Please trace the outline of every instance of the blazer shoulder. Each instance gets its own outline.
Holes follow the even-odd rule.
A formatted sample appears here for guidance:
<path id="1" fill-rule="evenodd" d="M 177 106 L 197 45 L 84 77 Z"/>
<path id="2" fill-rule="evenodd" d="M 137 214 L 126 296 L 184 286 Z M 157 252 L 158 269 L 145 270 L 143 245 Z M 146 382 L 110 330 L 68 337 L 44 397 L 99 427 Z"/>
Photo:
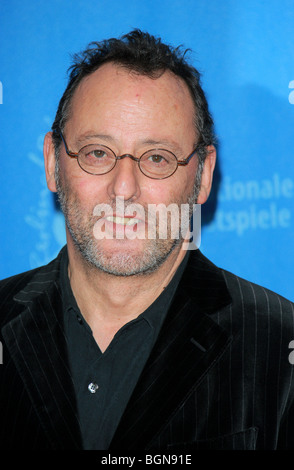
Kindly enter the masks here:
<path id="1" fill-rule="evenodd" d="M 33 269 L 20 273 L 11 276 L 4 279 L 0 281 L 0 304 L 14 297 L 14 295 L 25 287 L 31 280 L 36 274 L 42 270 L 42 266 L 37 268 Z"/>
<path id="2" fill-rule="evenodd" d="M 29 294 L 25 297 L 30 301 L 30 296 L 35 292 L 41 292 L 51 283 L 57 280 L 60 267 L 60 260 L 64 249 L 62 249 L 57 257 L 47 264 L 6 278 L 0 281 L 0 322 L 5 321 L 6 316 L 10 317 L 9 311 L 17 311 L 14 307 L 17 302 L 14 301 L 17 300 L 25 293 Z"/>
<path id="3" fill-rule="evenodd" d="M 291 327 L 293 327 L 294 311 L 294 303 L 281 295 L 269 289 L 245 279 L 223 269 L 221 269 L 229 291 L 233 301 L 233 309 L 236 308 L 243 312 L 248 312 L 255 313 L 266 318 L 270 315 L 270 316 L 286 322 L 290 321 Z"/>

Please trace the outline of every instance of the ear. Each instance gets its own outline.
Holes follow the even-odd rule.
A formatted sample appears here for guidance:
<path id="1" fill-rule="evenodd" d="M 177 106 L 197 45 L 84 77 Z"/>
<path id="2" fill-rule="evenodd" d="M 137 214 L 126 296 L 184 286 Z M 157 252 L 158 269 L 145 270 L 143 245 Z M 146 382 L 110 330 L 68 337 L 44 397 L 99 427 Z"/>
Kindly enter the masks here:
<path id="1" fill-rule="evenodd" d="M 211 189 L 212 184 L 213 176 L 216 160 L 216 151 L 215 146 L 211 145 L 206 148 L 208 153 L 204 163 L 201 180 L 201 185 L 197 201 L 198 204 L 204 204 L 207 200 L 209 196 Z"/>
<path id="2" fill-rule="evenodd" d="M 47 183 L 48 189 L 53 192 L 57 192 L 56 186 L 55 175 L 55 162 L 56 164 L 55 155 L 55 150 L 52 137 L 52 132 L 48 132 L 45 136 L 44 141 L 43 150 L 45 166 L 46 179 Z"/>

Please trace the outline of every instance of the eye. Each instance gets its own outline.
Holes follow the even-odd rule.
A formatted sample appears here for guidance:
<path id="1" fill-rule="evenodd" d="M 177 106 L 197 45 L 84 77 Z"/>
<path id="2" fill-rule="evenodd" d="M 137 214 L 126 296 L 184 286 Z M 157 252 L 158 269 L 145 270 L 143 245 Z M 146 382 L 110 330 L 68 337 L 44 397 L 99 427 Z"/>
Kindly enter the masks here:
<path id="1" fill-rule="evenodd" d="M 102 145 L 96 144 L 85 146 L 80 152 L 79 157 L 79 162 L 80 166 L 84 166 L 98 169 L 99 166 L 99 171 L 106 169 L 110 166 L 115 162 L 115 156 L 111 150 L 106 147 Z"/>
<path id="2" fill-rule="evenodd" d="M 87 157 L 93 157 L 99 159 L 100 159 L 104 158 L 108 156 L 106 151 L 102 149 L 96 148 L 98 149 L 91 150 L 87 155 Z"/>
<path id="3" fill-rule="evenodd" d="M 167 159 L 162 155 L 158 154 L 153 154 L 148 157 L 148 161 L 151 163 L 157 164 L 161 164 L 168 163 Z"/>
<path id="4" fill-rule="evenodd" d="M 83 148 L 80 152 L 81 158 L 89 164 L 95 165 L 105 163 L 109 161 L 110 159 L 111 161 L 116 158 L 115 157 L 112 151 L 106 147 L 95 144 L 93 145 L 87 146 Z"/>

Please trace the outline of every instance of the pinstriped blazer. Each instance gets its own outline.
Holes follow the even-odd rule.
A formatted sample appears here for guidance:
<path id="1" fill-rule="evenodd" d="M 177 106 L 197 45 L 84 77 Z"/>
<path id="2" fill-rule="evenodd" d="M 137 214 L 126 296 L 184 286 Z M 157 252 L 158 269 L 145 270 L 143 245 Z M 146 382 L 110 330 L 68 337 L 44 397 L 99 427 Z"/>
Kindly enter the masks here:
<path id="1" fill-rule="evenodd" d="M 217 449 L 294 449 L 294 381 L 293 366 L 289 360 L 289 342 L 294 339 L 294 310 L 291 302 L 272 292 L 217 268 L 197 250 L 191 256 L 159 336 L 126 408 L 110 445 L 110 449 L 170 450 Z M 61 296 L 59 281 L 60 255 L 48 265 L 1 281 L 0 286 L 0 300 L 1 340 L 3 348 L 3 362 L 0 366 L 0 448 L 5 449 L 82 449 L 82 443 L 62 321 Z"/>

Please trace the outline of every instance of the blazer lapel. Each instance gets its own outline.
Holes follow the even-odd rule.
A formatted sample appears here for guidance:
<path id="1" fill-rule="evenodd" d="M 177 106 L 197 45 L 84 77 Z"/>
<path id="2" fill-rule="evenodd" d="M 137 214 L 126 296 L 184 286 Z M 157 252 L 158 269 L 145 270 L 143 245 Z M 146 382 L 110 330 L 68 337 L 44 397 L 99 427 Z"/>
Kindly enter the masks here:
<path id="1" fill-rule="evenodd" d="M 56 270 L 57 263 L 55 260 L 51 269 L 43 268 L 32 279 L 27 286 L 14 297 L 15 302 L 12 311 L 15 317 L 2 328 L 3 338 L 25 386 L 37 414 L 53 448 L 60 449 L 81 448 L 81 440 L 75 405 L 74 391 L 67 360 L 66 345 L 62 327 L 61 295 L 56 280 Z"/>
<path id="2" fill-rule="evenodd" d="M 190 254 L 190 259 L 160 334 L 127 406 L 109 449 L 148 449 L 153 439 L 157 436 L 173 414 L 184 402 L 191 390 L 195 388 L 212 365 L 223 353 L 230 343 L 231 339 L 227 332 L 211 319 L 209 314 L 218 310 L 231 302 L 222 273 L 199 252 Z"/>

